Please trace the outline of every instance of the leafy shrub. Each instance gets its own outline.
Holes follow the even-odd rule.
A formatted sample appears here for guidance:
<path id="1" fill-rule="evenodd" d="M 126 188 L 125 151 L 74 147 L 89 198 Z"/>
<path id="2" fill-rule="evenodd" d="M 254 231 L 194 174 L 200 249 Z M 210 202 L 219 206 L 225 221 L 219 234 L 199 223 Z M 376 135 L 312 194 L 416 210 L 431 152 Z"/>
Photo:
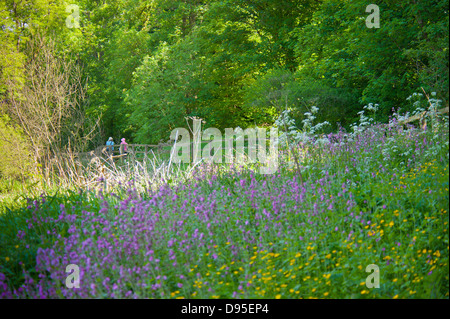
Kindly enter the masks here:
<path id="1" fill-rule="evenodd" d="M 11 125 L 8 115 L 1 115 L 0 120 L 0 177 L 13 178 L 25 177 L 32 171 L 32 159 L 30 147 L 20 129 Z"/>

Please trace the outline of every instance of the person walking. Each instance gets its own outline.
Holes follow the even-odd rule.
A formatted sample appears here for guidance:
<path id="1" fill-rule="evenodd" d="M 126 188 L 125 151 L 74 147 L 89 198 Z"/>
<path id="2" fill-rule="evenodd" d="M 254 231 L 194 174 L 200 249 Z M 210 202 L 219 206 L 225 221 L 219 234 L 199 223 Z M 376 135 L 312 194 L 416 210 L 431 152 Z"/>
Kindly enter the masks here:
<path id="1" fill-rule="evenodd" d="M 122 137 L 120 145 L 120 150 L 121 154 L 127 154 L 127 144 L 124 137 L 123 139 Z"/>
<path id="2" fill-rule="evenodd" d="M 106 142 L 107 148 L 108 155 L 109 153 L 111 156 L 114 150 L 114 146 L 113 148 L 114 142 L 112 137 L 109 137 L 108 141 Z"/>

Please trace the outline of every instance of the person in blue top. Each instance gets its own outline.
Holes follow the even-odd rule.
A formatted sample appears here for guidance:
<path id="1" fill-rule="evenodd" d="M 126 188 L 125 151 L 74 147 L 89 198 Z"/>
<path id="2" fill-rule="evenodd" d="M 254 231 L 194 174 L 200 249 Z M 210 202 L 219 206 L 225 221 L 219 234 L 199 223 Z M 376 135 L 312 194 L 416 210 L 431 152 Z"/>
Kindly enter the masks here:
<path id="1" fill-rule="evenodd" d="M 114 152 L 114 147 L 111 145 L 114 145 L 114 142 L 112 137 L 109 137 L 108 141 L 106 143 L 107 147 L 108 145 L 107 150 L 107 152 L 110 154 L 112 154 L 113 150 Z"/>

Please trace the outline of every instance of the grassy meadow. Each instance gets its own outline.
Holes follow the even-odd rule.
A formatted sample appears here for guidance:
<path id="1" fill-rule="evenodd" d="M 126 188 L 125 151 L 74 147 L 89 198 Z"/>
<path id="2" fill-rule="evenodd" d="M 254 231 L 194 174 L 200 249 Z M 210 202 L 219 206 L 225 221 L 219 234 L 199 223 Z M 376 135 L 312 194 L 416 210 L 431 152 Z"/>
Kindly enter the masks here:
<path id="1" fill-rule="evenodd" d="M 106 190 L 103 176 L 92 186 L 47 186 L 42 193 L 27 196 L 5 197 L 0 217 L 0 298 L 334 298 L 449 298 L 449 152 L 448 116 L 439 125 L 423 130 L 403 126 L 394 120 L 388 125 L 376 124 L 361 126 L 352 133 L 339 132 L 292 142 L 289 148 L 279 145 L 278 170 L 273 174 L 259 174 L 258 164 L 204 164 L 189 168 L 170 167 L 164 161 L 151 165 L 145 173 L 134 167 L 121 175 L 111 169 Z M 66 267 L 70 264 L 78 265 L 80 272 L 80 288 L 68 288 Z M 373 264 L 379 266 L 380 288 L 368 288 L 366 267 Z"/>

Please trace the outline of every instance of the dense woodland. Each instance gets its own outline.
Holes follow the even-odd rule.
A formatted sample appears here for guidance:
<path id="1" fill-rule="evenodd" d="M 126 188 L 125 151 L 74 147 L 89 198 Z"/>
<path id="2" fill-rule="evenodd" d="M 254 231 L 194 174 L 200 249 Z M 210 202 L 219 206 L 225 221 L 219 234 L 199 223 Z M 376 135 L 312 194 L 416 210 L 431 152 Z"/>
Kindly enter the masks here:
<path id="1" fill-rule="evenodd" d="M 156 143 L 169 140 L 170 132 L 174 127 L 186 127 L 186 118 L 195 116 L 205 120 L 205 127 L 248 127 L 272 125 L 283 109 L 290 109 L 295 120 L 300 123 L 304 114 L 313 106 L 320 108 L 316 119 L 332 123 L 327 129 L 347 128 L 358 119 L 358 112 L 369 103 L 379 104 L 376 120 L 386 122 L 394 110 L 411 111 L 415 107 L 406 100 L 413 93 L 434 92 L 448 106 L 449 67 L 448 35 L 449 21 L 449 2 L 445 0 L 382 0 L 376 2 L 380 11 L 380 28 L 366 27 L 368 1 L 314 0 L 124 0 L 73 0 L 79 10 L 60 0 L 0 0 L 0 7 L 0 118 L 1 148 L 13 150 L 1 155 L 0 174 L 5 175 L 21 175 L 29 163 L 44 165 L 45 159 L 62 150 L 86 151 L 103 144 L 110 135 L 117 141 L 123 137 L 134 143 Z"/>

